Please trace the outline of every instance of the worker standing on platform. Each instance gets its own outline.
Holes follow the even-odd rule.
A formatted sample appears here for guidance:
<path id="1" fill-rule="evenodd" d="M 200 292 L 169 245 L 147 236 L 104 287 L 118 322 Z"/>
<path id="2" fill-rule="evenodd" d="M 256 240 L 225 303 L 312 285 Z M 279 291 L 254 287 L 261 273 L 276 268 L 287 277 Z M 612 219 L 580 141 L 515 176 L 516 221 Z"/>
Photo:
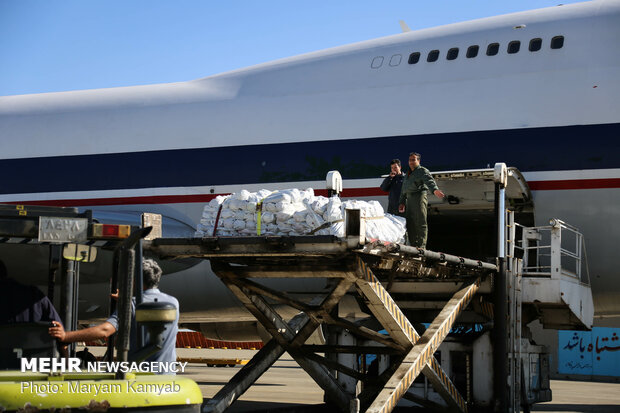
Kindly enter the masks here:
<path id="1" fill-rule="evenodd" d="M 409 158 L 409 163 L 410 169 L 403 182 L 400 198 L 399 212 L 404 213 L 406 218 L 408 244 L 420 248 L 426 248 L 427 234 L 427 204 L 428 200 L 427 193 L 430 189 L 439 198 L 445 198 L 444 194 L 438 187 L 428 169 L 420 165 L 421 155 L 415 152 L 411 152 Z"/>
<path id="2" fill-rule="evenodd" d="M 387 212 L 390 214 L 403 216 L 398 212 L 399 202 L 404 175 L 401 169 L 401 163 L 399 159 L 393 159 L 390 164 L 390 173 L 388 177 L 386 177 L 380 186 L 380 189 L 385 192 L 389 192 L 388 201 L 388 205 Z"/>

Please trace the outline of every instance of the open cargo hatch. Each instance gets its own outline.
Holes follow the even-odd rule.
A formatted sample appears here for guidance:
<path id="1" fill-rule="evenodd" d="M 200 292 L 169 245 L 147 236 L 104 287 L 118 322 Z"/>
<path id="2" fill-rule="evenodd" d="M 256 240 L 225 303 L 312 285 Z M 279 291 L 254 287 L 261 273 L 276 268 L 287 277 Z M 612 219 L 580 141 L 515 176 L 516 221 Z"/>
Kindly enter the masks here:
<path id="1" fill-rule="evenodd" d="M 428 219 L 429 232 L 427 248 L 437 251 L 447 251 L 459 255 L 485 260 L 496 256 L 496 219 L 494 209 L 494 168 L 487 169 L 446 171 L 432 173 L 439 187 L 447 196 L 443 201 L 430 193 L 428 199 L 429 208 Z M 517 168 L 507 167 L 506 208 L 515 212 L 515 220 L 524 226 L 534 226 L 534 206 L 530 190 L 524 177 Z"/>
<path id="2" fill-rule="evenodd" d="M 482 213 L 492 213 L 494 206 L 494 169 L 446 171 L 433 173 L 434 178 L 438 185 L 446 195 L 447 202 L 434 197 L 429 197 L 429 205 L 433 213 L 440 214 L 456 214 L 460 212 L 471 213 L 478 211 Z M 528 212 L 533 214 L 533 205 L 530 190 L 523 176 L 517 168 L 509 167 L 507 171 L 508 182 L 506 188 L 506 204 L 508 208 L 517 212 Z"/>

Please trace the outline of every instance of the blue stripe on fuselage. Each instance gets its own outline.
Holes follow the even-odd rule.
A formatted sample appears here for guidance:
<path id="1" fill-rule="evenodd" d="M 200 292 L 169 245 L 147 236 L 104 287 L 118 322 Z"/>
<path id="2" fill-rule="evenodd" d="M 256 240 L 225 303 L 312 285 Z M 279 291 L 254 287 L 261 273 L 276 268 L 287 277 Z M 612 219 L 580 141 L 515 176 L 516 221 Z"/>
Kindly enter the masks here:
<path id="1" fill-rule="evenodd" d="M 0 167 L 13 178 L 4 178 L 0 193 L 5 194 L 196 186 L 306 181 L 323 179 L 329 170 L 339 170 L 345 179 L 375 178 L 388 171 L 390 159 L 399 158 L 406 166 L 409 151 L 421 152 L 423 165 L 434 171 L 484 168 L 498 162 L 504 162 L 523 171 L 539 171 L 620 168 L 620 123 L 609 124 L 432 134 L 273 144 L 101 154 L 0 160 Z"/>

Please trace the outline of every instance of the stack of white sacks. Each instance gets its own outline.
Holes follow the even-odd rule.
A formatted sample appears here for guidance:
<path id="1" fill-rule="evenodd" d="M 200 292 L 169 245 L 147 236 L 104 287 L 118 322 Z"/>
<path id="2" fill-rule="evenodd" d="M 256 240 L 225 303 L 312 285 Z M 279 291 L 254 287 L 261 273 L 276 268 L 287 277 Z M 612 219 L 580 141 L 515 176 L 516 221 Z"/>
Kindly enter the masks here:
<path id="1" fill-rule="evenodd" d="M 221 207 L 220 215 L 215 234 L 217 236 L 296 235 L 329 235 L 344 236 L 344 209 L 359 209 L 366 222 L 366 237 L 391 242 L 403 242 L 406 228 L 405 219 L 385 213 L 381 205 L 376 201 L 349 200 L 344 202 L 338 197 L 327 198 L 322 196 L 315 196 L 312 188 L 301 192 L 298 188 L 273 192 L 264 189 L 254 193 L 245 190 L 226 196 L 218 196 L 206 205 L 196 233 L 196 237 L 213 236 L 218 213 Z"/>

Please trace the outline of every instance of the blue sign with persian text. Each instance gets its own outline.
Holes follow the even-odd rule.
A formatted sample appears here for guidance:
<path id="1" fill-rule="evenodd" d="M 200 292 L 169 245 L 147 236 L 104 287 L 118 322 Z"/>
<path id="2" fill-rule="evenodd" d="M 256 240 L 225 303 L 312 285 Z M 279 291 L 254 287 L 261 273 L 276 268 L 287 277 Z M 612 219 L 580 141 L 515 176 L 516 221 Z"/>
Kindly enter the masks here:
<path id="1" fill-rule="evenodd" d="M 620 328 L 608 328 L 598 327 L 589 332 L 575 331 L 558 331 L 558 373 L 594 376 L 611 376 L 620 377 Z"/>

